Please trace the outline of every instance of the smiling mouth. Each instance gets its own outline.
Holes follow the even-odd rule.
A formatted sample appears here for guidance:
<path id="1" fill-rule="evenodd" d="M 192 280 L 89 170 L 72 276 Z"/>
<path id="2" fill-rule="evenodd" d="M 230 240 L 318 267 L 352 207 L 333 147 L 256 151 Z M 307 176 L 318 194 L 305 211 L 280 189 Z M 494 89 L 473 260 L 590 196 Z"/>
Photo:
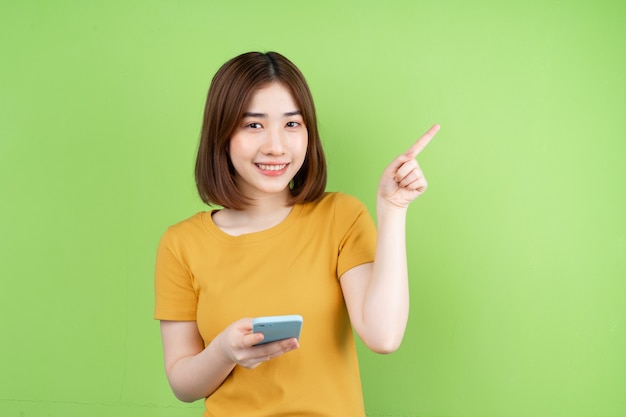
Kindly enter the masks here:
<path id="1" fill-rule="evenodd" d="M 286 168 L 287 164 L 273 165 L 275 164 L 270 165 L 264 164 L 254 164 L 262 170 L 267 171 L 280 171 Z"/>

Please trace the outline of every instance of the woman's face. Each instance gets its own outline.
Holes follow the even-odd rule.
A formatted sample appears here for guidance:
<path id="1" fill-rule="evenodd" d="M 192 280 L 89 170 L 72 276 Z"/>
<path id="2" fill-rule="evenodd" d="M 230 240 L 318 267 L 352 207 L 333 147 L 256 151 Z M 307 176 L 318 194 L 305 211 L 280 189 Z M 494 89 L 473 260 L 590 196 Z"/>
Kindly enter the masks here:
<path id="1" fill-rule="evenodd" d="M 257 90 L 252 97 L 241 122 L 230 140 L 229 155 L 236 172 L 237 186 L 248 198 L 259 199 L 272 196 L 281 196 L 287 199 L 289 195 L 289 183 L 299 170 L 305 159 L 308 141 L 308 132 L 301 113 L 294 100 L 289 89 L 281 83 L 273 82 Z"/>

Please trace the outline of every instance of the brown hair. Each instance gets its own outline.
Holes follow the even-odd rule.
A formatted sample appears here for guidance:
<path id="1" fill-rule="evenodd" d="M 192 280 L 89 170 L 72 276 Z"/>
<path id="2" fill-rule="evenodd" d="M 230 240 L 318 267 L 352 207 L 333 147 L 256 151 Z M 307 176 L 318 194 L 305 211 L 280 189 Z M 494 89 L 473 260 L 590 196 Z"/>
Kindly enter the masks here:
<path id="1" fill-rule="evenodd" d="M 238 56 L 225 63 L 214 76 L 208 92 L 204 113 L 203 123 L 195 168 L 196 185 L 201 199 L 209 205 L 213 204 L 233 209 L 242 209 L 250 200 L 240 192 L 236 185 L 235 171 L 228 154 L 230 139 L 242 119 L 246 108 L 254 92 L 270 82 L 280 82 L 290 89 L 294 100 L 299 107 L 308 132 L 308 143 L 304 164 L 293 179 L 290 188 L 290 204 L 314 201 L 320 198 L 326 189 L 327 169 L 318 129 L 315 110 L 311 92 L 303 75 L 293 63 L 283 56 L 275 52 L 249 52 Z"/>

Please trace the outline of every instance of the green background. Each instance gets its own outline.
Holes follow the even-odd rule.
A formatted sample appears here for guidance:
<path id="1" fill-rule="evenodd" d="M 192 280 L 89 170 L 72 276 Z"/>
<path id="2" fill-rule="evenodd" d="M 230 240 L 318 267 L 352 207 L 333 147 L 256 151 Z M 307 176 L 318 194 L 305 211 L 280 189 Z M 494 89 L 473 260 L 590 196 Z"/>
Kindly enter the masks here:
<path id="1" fill-rule="evenodd" d="M 205 94 L 214 71 L 231 56 L 250 50 L 278 50 L 294 61 L 307 76 L 318 108 L 321 130 L 330 168 L 329 190 L 341 190 L 361 198 L 373 212 L 376 184 L 382 168 L 436 122 L 443 127 L 419 159 L 431 187 L 409 210 L 408 243 L 411 283 L 411 317 L 403 345 L 397 353 L 382 357 L 359 348 L 368 416 L 436 417 L 626 416 L 626 183 L 624 176 L 626 149 L 626 7 L 622 1 L 300 1 L 1 1 L 0 16 L 0 416 L 201 416 L 202 404 L 183 405 L 172 396 L 164 376 L 158 323 L 152 320 L 152 276 L 156 243 L 167 226 L 204 209 L 194 189 L 193 167 Z"/>

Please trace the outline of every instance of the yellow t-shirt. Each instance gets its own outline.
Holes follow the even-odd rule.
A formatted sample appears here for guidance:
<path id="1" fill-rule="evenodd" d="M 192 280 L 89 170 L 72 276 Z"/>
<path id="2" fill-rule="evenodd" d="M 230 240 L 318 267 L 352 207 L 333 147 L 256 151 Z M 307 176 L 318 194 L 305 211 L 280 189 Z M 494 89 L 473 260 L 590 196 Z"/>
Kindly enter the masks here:
<path id="1" fill-rule="evenodd" d="M 278 225 L 264 231 L 237 236 L 227 235 L 215 225 L 209 212 L 202 212 L 169 228 L 163 236 L 158 249 L 155 279 L 156 299 L 155 318 L 161 320 L 195 320 L 206 345 L 229 324 L 241 318 L 299 313 L 304 318 L 299 349 L 266 362 L 251 370 L 236 366 L 220 387 L 205 400 L 206 410 L 204 416 L 337 416 L 348 417 L 365 416 L 357 358 L 351 327 L 338 278 L 349 269 L 374 260 L 376 232 L 374 224 L 364 205 L 353 197 L 339 193 L 327 193 L 319 202 L 295 205 L 286 219 Z"/>

